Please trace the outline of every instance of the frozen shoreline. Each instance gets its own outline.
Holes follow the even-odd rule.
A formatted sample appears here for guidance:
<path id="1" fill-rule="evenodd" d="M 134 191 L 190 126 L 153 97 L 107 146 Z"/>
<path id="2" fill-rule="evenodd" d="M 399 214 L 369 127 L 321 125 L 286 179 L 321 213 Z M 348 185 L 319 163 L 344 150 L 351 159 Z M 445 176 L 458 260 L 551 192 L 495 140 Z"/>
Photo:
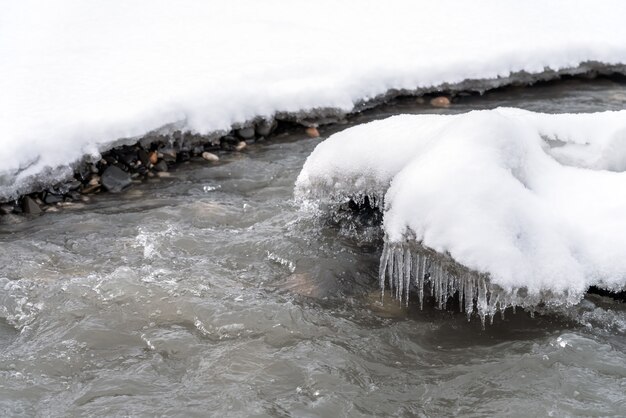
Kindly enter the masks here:
<path id="1" fill-rule="evenodd" d="M 99 2 L 25 0 L 0 5 L 0 87 L 0 201 L 32 191 L 45 178 L 47 184 L 72 175 L 67 166 L 89 155 L 93 158 L 123 141 L 132 142 L 153 132 L 189 131 L 202 136 L 227 130 L 258 117 L 323 120 L 366 108 L 395 95 L 440 90 L 484 90 L 518 81 L 527 84 L 536 80 L 585 70 L 580 64 L 604 71 L 599 63 L 621 73 L 626 62 L 626 29 L 621 20 L 623 4 L 617 1 L 597 2 L 502 2 L 490 0 L 474 4 L 445 1 L 430 3 L 396 0 L 383 6 L 375 2 L 319 2 L 270 0 L 261 4 L 247 0 L 208 3 L 186 2 L 174 5 L 167 1 Z"/>

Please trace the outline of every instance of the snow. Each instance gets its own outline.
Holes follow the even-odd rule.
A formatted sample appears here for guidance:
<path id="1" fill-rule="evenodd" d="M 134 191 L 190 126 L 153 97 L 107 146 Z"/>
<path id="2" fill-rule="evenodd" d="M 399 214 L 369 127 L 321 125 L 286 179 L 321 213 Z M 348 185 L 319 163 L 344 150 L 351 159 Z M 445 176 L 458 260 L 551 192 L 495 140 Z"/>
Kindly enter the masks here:
<path id="1" fill-rule="evenodd" d="M 70 175 L 69 165 L 87 155 L 95 158 L 121 138 L 136 138 L 163 127 L 206 133 L 230 129 L 232 125 L 260 117 L 270 118 L 277 112 L 295 112 L 327 107 L 347 112 L 361 101 L 375 98 L 393 89 L 431 89 L 444 83 L 454 84 L 467 80 L 494 79 L 522 71 L 530 73 L 577 68 L 582 63 L 594 61 L 609 65 L 626 63 L 626 27 L 623 23 L 624 3 L 619 1 L 486 1 L 476 2 L 392 0 L 384 3 L 371 1 L 231 0 L 226 1 L 102 0 L 86 1 L 77 0 L 0 0 L 0 173 L 0 201 L 35 188 L 35 182 L 50 183 Z M 567 158 L 578 159 L 573 150 Z"/>
<path id="2" fill-rule="evenodd" d="M 331 204 L 331 211 L 351 198 L 374 197 L 384 212 L 383 223 L 386 245 L 381 261 L 381 285 L 387 273 L 398 297 L 408 297 L 409 282 L 422 280 L 425 273 L 410 271 L 420 263 L 428 262 L 432 279 L 438 281 L 436 292 L 440 304 L 470 279 L 498 296 L 503 304 L 534 305 L 544 301 L 555 305 L 576 303 L 591 285 L 615 291 L 626 288 L 626 194 L 619 192 L 626 189 L 626 111 L 585 114 L 543 114 L 510 108 L 499 108 L 456 115 L 401 115 L 351 128 L 336 134 L 317 146 L 306 162 L 296 184 L 296 196 L 300 201 Z"/>

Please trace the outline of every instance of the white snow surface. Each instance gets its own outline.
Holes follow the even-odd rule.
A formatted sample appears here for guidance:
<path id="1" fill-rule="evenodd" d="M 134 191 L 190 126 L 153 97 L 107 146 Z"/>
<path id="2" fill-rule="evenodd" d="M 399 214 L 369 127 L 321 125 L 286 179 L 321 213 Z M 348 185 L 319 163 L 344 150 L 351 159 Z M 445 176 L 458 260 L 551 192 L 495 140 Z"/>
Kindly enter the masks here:
<path id="1" fill-rule="evenodd" d="M 395 246 L 414 241 L 441 254 L 446 254 L 465 267 L 488 275 L 490 282 L 509 292 L 525 287 L 531 295 L 565 295 L 568 302 L 576 302 L 592 284 L 614 291 L 626 288 L 626 155 L 626 111 L 583 114 L 542 114 L 511 108 L 499 108 L 456 115 L 401 115 L 351 128 L 336 134 L 318 145 L 305 164 L 296 184 L 296 196 L 303 201 L 339 203 L 364 195 L 384 197 L 383 226 L 387 243 Z"/>
<path id="2" fill-rule="evenodd" d="M 588 60 L 609 64 L 626 63 L 626 5 L 621 1 L 511 1 L 489 0 L 470 2 L 443 0 L 432 2 L 408 0 L 371 1 L 249 0 L 180 1 L 150 0 L 0 0 L 0 200 L 30 190 L 33 179 L 51 182 L 71 173 L 66 167 L 87 154 L 96 157 L 118 139 L 139 137 L 150 131 L 175 123 L 175 128 L 202 133 L 224 130 L 258 116 L 270 118 L 276 111 L 291 112 L 319 108 L 351 110 L 358 101 L 373 98 L 394 89 L 426 88 L 471 79 L 493 79 L 521 71 L 532 73 L 573 68 Z"/>

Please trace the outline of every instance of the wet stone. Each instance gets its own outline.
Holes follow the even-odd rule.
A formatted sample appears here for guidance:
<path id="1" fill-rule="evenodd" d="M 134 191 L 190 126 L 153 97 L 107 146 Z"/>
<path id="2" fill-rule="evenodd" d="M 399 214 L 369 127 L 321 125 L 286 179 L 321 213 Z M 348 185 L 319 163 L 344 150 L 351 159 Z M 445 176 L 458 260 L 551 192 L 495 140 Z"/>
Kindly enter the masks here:
<path id="1" fill-rule="evenodd" d="M 12 213 L 14 210 L 13 206 L 9 205 L 0 205 L 0 215 L 6 215 Z"/>
<path id="2" fill-rule="evenodd" d="M 313 126 L 306 128 L 306 133 L 309 137 L 314 138 L 316 138 L 320 136 L 319 132 L 317 128 Z"/>
<path id="3" fill-rule="evenodd" d="M 215 162 L 219 161 L 219 157 L 215 154 L 208 152 L 203 152 L 202 154 L 202 158 L 206 160 L 211 162 Z"/>
<path id="4" fill-rule="evenodd" d="M 168 171 L 168 167 L 166 162 L 163 160 L 161 160 L 154 165 L 154 169 L 158 172 L 164 172 Z"/>
<path id="5" fill-rule="evenodd" d="M 147 166 L 151 163 L 150 156 L 145 150 L 141 149 L 139 149 L 137 153 L 137 155 L 140 162 L 141 160 L 142 165 Z"/>
<path id="6" fill-rule="evenodd" d="M 434 97 L 430 102 L 431 106 L 436 107 L 444 108 L 449 107 L 451 103 L 449 98 L 444 96 Z"/>
<path id="7" fill-rule="evenodd" d="M 45 192 L 43 199 L 43 202 L 47 204 L 54 204 L 63 201 L 63 197 L 62 195 L 54 194 L 49 192 Z"/>
<path id="8" fill-rule="evenodd" d="M 247 143 L 245 141 L 241 141 L 235 146 L 235 150 L 237 151 L 241 151 L 247 147 Z"/>
<path id="9" fill-rule="evenodd" d="M 277 124 L 276 121 L 263 121 L 259 123 L 258 123 L 256 127 L 256 133 L 258 136 L 267 137 L 275 128 Z"/>
<path id="10" fill-rule="evenodd" d="M 22 210 L 24 213 L 29 214 L 38 214 L 42 213 L 42 210 L 35 200 L 28 196 L 25 196 L 22 200 L 22 205 L 21 203 Z"/>
<path id="11" fill-rule="evenodd" d="M 109 166 L 104 172 L 101 179 L 103 185 L 108 191 L 113 192 L 119 192 L 131 184 L 131 178 L 129 174 L 116 166 Z"/>
<path id="12" fill-rule="evenodd" d="M 241 138 L 246 139 L 253 139 L 255 136 L 255 128 L 253 127 L 246 127 L 248 128 L 243 128 L 238 130 L 237 133 Z"/>
<path id="13" fill-rule="evenodd" d="M 158 160 L 158 153 L 155 151 L 153 151 L 149 153 L 149 162 L 154 165 L 157 164 Z"/>

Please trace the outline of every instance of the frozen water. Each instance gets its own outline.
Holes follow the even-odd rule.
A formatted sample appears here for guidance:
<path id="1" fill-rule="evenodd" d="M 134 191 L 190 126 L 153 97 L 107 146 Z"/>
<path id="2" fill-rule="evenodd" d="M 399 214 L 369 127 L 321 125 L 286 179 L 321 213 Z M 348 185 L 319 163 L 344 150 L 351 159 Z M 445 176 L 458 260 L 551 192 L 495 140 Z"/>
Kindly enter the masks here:
<path id="1" fill-rule="evenodd" d="M 124 1 L 27 0 L 16 2 L 0 1 L 0 200 L 72 175 L 68 166 L 84 157 L 95 158 L 122 138 L 138 138 L 156 130 L 166 133 L 182 129 L 204 134 L 227 129 L 258 117 L 269 119 L 277 113 L 316 114 L 326 109 L 344 113 L 390 92 L 434 90 L 438 86 L 472 88 L 472 80 L 490 80 L 481 89 L 508 83 L 516 79 L 527 81 L 579 70 L 581 64 L 598 68 L 626 63 L 626 31 L 623 2 L 563 1 L 489 1 L 466 3 L 442 1 L 428 3 L 399 0 L 383 3 L 354 1 L 263 1 L 238 0 L 204 2 Z"/>
<path id="2" fill-rule="evenodd" d="M 374 195 L 384 212 L 383 226 L 386 242 L 380 265 L 380 282 L 383 289 L 387 278 L 396 298 L 407 299 L 410 285 L 417 286 L 421 304 L 424 282 L 428 282 L 438 305 L 443 307 L 450 296 L 458 293 L 469 315 L 475 309 L 483 318 L 512 305 L 532 307 L 540 303 L 555 305 L 570 305 L 578 302 L 589 287 L 594 286 L 616 291 L 626 287 L 626 197 L 618 191 L 626 189 L 626 111 L 585 114 L 541 114 L 509 107 L 449 116 L 433 115 L 402 115 L 358 126 L 334 135 L 317 147 L 306 162 L 296 184 L 296 196 L 300 201 L 330 204 L 330 211 L 355 196 Z"/>

